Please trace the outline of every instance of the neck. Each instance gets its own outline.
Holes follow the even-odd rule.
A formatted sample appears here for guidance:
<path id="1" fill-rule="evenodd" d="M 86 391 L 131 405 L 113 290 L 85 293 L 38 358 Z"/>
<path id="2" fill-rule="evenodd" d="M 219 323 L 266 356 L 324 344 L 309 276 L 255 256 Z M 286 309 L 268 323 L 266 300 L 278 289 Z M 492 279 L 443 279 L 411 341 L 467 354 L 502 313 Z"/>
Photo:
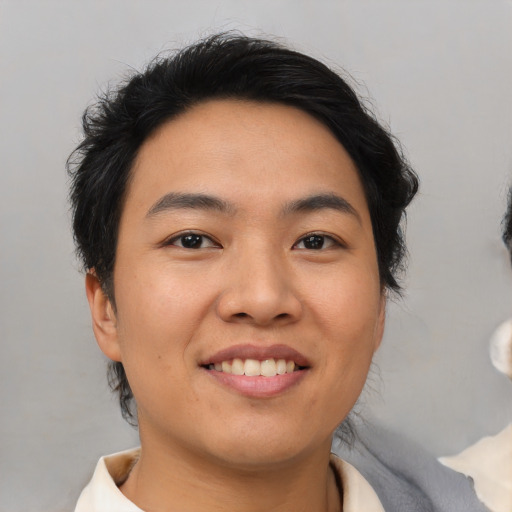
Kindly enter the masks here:
<path id="1" fill-rule="evenodd" d="M 142 509 L 148 512 L 164 510 L 186 512 L 200 510 L 204 512 L 224 512 L 236 509 L 248 512 L 269 512 L 310 511 L 341 512 L 340 495 L 335 475 L 329 464 L 330 440 L 321 450 L 280 463 L 254 467 L 234 466 L 210 460 L 201 455 L 183 453 L 185 449 L 156 446 L 142 440 L 141 457 L 120 489 L 124 495 Z"/>

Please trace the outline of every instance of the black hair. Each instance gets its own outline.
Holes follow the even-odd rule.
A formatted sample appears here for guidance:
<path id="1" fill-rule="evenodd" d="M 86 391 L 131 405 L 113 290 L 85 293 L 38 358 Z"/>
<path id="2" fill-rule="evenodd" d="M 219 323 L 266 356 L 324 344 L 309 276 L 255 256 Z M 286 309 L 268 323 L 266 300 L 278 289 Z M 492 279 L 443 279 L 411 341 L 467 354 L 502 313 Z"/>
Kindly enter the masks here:
<path id="1" fill-rule="evenodd" d="M 507 209 L 504 217 L 502 223 L 502 238 L 508 250 L 508 251 L 512 262 L 512 186 L 509 191 L 508 196 Z"/>
<path id="2" fill-rule="evenodd" d="M 365 107 L 345 80 L 318 60 L 271 41 L 230 34 L 218 34 L 204 39 L 169 56 L 156 58 L 143 72 L 133 74 L 123 85 L 101 96 L 97 103 L 86 110 L 82 119 L 84 138 L 68 160 L 68 169 L 71 179 L 71 199 L 75 244 L 85 270 L 93 269 L 115 309 L 115 292 L 112 279 L 115 260 L 118 229 L 131 169 L 141 145 L 158 127 L 202 102 L 214 99 L 238 99 L 290 105 L 307 112 L 328 127 L 349 154 L 357 167 L 365 192 L 371 218 L 382 286 L 399 293 L 400 289 L 397 276 L 403 269 L 405 246 L 401 224 L 406 208 L 418 190 L 418 179 L 404 157 L 399 144 Z M 133 397 L 122 363 L 117 362 L 110 365 L 109 381 L 112 388 L 118 391 L 123 415 L 128 420 L 135 419 L 130 407 Z"/>

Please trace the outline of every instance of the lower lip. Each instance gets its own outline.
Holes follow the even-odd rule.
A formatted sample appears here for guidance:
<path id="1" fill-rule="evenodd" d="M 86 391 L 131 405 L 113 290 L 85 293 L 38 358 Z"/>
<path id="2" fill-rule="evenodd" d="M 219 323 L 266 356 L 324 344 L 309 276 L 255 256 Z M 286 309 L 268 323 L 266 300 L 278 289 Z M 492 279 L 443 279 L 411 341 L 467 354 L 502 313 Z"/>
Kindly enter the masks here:
<path id="1" fill-rule="evenodd" d="M 236 375 L 226 373 L 213 370 L 205 370 L 210 375 L 224 386 L 229 388 L 245 396 L 256 398 L 270 398 L 281 394 L 299 383 L 305 376 L 308 370 L 300 370 L 272 377 Z"/>

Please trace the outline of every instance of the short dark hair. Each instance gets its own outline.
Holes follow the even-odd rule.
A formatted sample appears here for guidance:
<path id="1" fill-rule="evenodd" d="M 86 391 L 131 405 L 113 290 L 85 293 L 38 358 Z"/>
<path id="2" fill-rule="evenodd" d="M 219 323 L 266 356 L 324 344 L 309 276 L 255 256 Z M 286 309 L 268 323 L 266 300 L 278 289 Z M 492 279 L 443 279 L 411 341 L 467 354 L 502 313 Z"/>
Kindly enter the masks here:
<path id="1" fill-rule="evenodd" d="M 393 291 L 400 292 L 397 276 L 403 269 L 405 246 L 401 224 L 406 208 L 418 190 L 418 179 L 406 161 L 399 144 L 365 107 L 345 80 L 318 60 L 271 41 L 234 34 L 218 34 L 204 39 L 169 56 L 156 58 L 143 72 L 133 74 L 119 87 L 103 95 L 96 104 L 86 110 L 82 119 L 84 138 L 68 160 L 68 171 L 71 178 L 71 200 L 75 244 L 85 270 L 93 269 L 115 308 L 115 292 L 112 279 L 115 260 L 118 230 L 131 169 L 140 146 L 158 127 L 202 102 L 214 99 L 239 99 L 290 105 L 307 112 L 328 127 L 349 154 L 357 167 L 365 192 L 371 218 L 382 286 Z M 121 363 L 111 363 L 109 379 L 112 388 L 118 391 L 123 415 L 127 420 L 134 419 L 130 406 L 133 396 Z"/>
<path id="2" fill-rule="evenodd" d="M 512 262 L 512 186 L 509 190 L 508 195 L 507 209 L 504 217 L 502 223 L 502 238 L 508 250 L 510 258 Z"/>

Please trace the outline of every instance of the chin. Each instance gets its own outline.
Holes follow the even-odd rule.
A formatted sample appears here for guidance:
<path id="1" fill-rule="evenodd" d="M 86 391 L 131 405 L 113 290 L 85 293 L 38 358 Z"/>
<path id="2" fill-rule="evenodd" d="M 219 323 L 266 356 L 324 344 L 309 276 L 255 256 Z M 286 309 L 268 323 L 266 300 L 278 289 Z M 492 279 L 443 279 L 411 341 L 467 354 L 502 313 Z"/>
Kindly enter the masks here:
<path id="1" fill-rule="evenodd" d="M 267 467 L 278 467 L 292 462 L 313 452 L 320 445 L 325 444 L 330 450 L 331 437 L 327 433 L 322 440 L 316 434 L 314 438 L 305 437 L 303 431 L 298 433 L 283 429 L 278 432 L 273 432 L 269 429 L 262 429 L 257 431 L 248 427 L 243 432 L 233 433 L 226 438 L 219 440 L 214 446 L 210 445 L 210 449 L 214 448 L 217 458 L 222 459 L 224 464 L 230 466 L 248 470 L 255 470 Z"/>
<path id="2" fill-rule="evenodd" d="M 230 467 L 235 468 L 239 471 L 258 471 L 269 468 L 279 468 L 285 466 L 300 457 L 300 450 L 289 447 L 288 449 L 269 449 L 269 447 L 254 444 L 251 446 L 236 446 L 229 449 L 227 454 L 223 454 L 221 458 L 223 465 Z"/>

